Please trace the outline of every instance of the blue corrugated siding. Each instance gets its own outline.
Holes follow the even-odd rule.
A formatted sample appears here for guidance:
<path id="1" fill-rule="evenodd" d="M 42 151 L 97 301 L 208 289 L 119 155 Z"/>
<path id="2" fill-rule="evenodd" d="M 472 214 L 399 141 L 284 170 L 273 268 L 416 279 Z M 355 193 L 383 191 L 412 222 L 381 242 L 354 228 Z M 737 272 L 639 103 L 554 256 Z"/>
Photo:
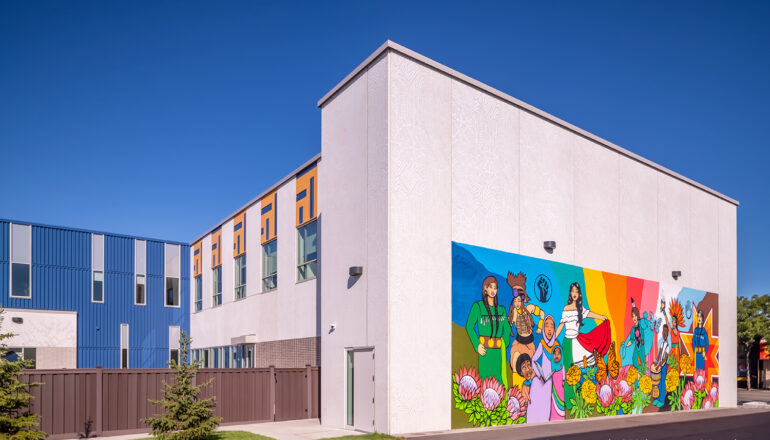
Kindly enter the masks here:
<path id="1" fill-rule="evenodd" d="M 147 265 L 146 306 L 134 305 L 134 238 L 105 234 L 104 303 L 92 303 L 91 298 L 91 233 L 45 226 L 32 226 L 32 299 L 10 298 L 8 285 L 9 267 L 9 223 L 0 221 L 0 305 L 10 308 L 74 311 L 78 312 L 78 368 L 101 367 L 118 369 L 120 360 L 120 323 L 129 323 L 129 366 L 133 368 L 164 368 L 168 359 L 168 326 L 178 326 L 189 333 L 189 246 L 181 246 L 182 264 L 180 286 L 180 308 L 164 307 L 164 242 L 147 241 Z"/>

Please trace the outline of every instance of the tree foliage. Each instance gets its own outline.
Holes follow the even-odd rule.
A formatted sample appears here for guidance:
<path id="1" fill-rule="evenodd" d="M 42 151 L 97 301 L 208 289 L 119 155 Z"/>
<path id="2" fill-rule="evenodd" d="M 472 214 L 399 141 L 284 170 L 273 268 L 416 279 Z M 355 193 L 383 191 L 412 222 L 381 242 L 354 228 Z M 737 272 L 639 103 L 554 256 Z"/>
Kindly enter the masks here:
<path id="1" fill-rule="evenodd" d="M 19 378 L 24 369 L 33 366 L 31 360 L 22 360 L 10 361 L 5 358 L 8 352 L 7 346 L 4 341 L 15 335 L 10 333 L 0 333 L 0 438 L 16 440 L 33 440 L 45 438 L 45 433 L 37 429 L 39 416 L 30 412 L 29 407 L 33 397 L 29 391 L 29 387 L 38 386 L 41 383 L 22 383 Z M 3 315 L 4 311 L 0 308 L 0 329 L 2 329 Z"/>
<path id="2" fill-rule="evenodd" d="M 737 333 L 738 341 L 746 350 L 747 380 L 748 386 L 750 388 L 751 366 L 748 360 L 751 348 L 756 341 L 763 338 L 770 339 L 770 295 L 755 295 L 750 298 L 744 297 L 738 297 L 737 306 Z"/>
<path id="3" fill-rule="evenodd" d="M 211 385 L 213 378 L 200 385 L 193 384 L 199 365 L 199 361 L 189 361 L 189 350 L 191 339 L 182 331 L 180 342 L 180 363 L 172 359 L 168 364 L 175 372 L 173 386 L 163 380 L 164 398 L 160 400 L 154 400 L 148 399 L 151 403 L 160 404 L 166 413 L 143 420 L 152 428 L 152 433 L 155 438 L 166 440 L 195 440 L 207 438 L 219 424 L 222 418 L 214 416 L 215 396 L 204 399 L 199 399 L 200 389 Z"/>

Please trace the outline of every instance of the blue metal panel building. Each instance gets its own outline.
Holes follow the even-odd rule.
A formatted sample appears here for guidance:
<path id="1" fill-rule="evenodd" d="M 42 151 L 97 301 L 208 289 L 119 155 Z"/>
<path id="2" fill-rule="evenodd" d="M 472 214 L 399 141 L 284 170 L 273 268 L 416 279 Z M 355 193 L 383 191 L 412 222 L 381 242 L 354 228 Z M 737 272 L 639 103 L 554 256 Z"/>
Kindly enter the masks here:
<path id="1" fill-rule="evenodd" d="M 169 357 L 169 326 L 179 326 L 181 330 L 189 333 L 189 245 L 181 243 L 22 222 L 11 222 L 31 226 L 31 299 L 10 297 L 10 220 L 0 220 L 0 307 L 19 309 L 73 311 L 77 313 L 77 368 L 97 367 L 120 368 L 120 324 L 129 324 L 129 368 L 164 368 Z M 164 248 L 165 243 L 180 245 L 179 307 L 165 307 Z M 96 303 L 91 300 L 91 281 L 92 261 L 91 234 L 104 234 L 104 303 Z M 146 240 L 146 305 L 135 305 L 134 240 Z"/>

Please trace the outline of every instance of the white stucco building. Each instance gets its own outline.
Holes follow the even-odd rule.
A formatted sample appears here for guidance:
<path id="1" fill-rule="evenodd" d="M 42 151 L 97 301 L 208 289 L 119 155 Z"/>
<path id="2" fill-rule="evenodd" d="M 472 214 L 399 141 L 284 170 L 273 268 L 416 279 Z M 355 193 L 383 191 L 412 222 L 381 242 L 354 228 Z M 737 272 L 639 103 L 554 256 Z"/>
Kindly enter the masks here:
<path id="1" fill-rule="evenodd" d="M 200 294 L 192 282 L 191 304 L 203 300 L 199 311 L 191 305 L 191 331 L 198 356 L 229 360 L 216 366 L 302 365 L 321 360 L 321 421 L 323 425 L 398 434 L 451 428 L 452 326 L 452 241 L 634 277 L 718 293 L 718 309 L 720 406 L 736 406 L 735 326 L 737 254 L 736 201 L 397 44 L 387 41 L 317 103 L 322 113 L 321 153 L 201 237 L 191 248 L 191 272 L 201 280 Z M 275 268 L 265 261 L 265 201 L 277 208 L 277 288 L 265 289 L 263 282 Z M 237 249 L 230 256 L 237 234 L 234 226 L 245 211 L 246 294 L 238 300 L 234 284 Z M 311 220 L 299 220 L 300 193 L 312 187 L 304 177 L 309 166 L 316 170 L 317 199 Z M 317 261 L 316 277 L 300 276 L 301 266 L 309 261 L 303 246 L 304 227 L 314 222 L 317 229 L 312 248 Z M 216 306 L 212 273 L 221 265 L 222 304 Z M 219 261 L 211 261 L 214 241 L 224 250 Z M 544 241 L 556 242 L 551 254 L 544 247 Z M 196 249 L 200 249 L 201 267 L 196 268 Z"/>

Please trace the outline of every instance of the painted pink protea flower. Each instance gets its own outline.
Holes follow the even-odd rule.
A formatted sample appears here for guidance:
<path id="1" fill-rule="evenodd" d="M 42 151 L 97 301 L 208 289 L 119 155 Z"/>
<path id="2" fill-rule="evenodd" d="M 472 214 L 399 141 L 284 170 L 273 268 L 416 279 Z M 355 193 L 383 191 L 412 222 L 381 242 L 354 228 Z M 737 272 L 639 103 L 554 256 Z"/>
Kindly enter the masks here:
<path id="1" fill-rule="evenodd" d="M 715 402 L 717 401 L 719 396 L 718 389 L 718 384 L 716 383 L 712 383 L 708 391 L 708 397 L 712 400 L 710 401 Z"/>
<path id="2" fill-rule="evenodd" d="M 625 404 L 631 401 L 634 390 L 627 382 L 624 378 L 615 382 L 613 389 L 614 391 L 615 397 L 620 397 Z"/>
<path id="3" fill-rule="evenodd" d="M 704 391 L 706 387 L 706 375 L 704 370 L 696 370 L 694 374 L 693 379 L 694 384 L 696 390 L 700 391 Z"/>
<path id="4" fill-rule="evenodd" d="M 511 419 L 515 421 L 522 416 L 526 414 L 527 409 L 527 405 L 518 387 L 515 386 L 509 389 L 508 395 L 507 406 L 507 410 Z"/>
<path id="5" fill-rule="evenodd" d="M 610 406 L 613 402 L 615 398 L 615 393 L 613 389 L 613 385 L 612 381 L 608 378 L 604 378 L 598 385 L 596 388 L 596 393 L 598 397 L 599 402 L 602 407 L 606 407 Z"/>
<path id="6" fill-rule="evenodd" d="M 494 409 L 502 402 L 504 395 L 504 388 L 494 377 L 490 376 L 482 382 L 479 397 L 485 410 L 490 411 Z"/>
<path id="7" fill-rule="evenodd" d="M 682 408 L 686 410 L 690 410 L 695 402 L 695 394 L 696 390 L 693 382 L 688 382 L 685 386 L 682 392 L 681 397 Z"/>
<path id="8" fill-rule="evenodd" d="M 713 407 L 713 403 L 710 397 L 708 395 L 703 398 L 703 400 L 701 406 L 702 409 L 709 409 Z"/>
<path id="9" fill-rule="evenodd" d="M 458 391 L 463 401 L 467 401 L 471 400 L 479 394 L 481 385 L 481 382 L 474 368 L 470 367 L 462 367 L 455 375 L 455 379 L 458 384 Z"/>

